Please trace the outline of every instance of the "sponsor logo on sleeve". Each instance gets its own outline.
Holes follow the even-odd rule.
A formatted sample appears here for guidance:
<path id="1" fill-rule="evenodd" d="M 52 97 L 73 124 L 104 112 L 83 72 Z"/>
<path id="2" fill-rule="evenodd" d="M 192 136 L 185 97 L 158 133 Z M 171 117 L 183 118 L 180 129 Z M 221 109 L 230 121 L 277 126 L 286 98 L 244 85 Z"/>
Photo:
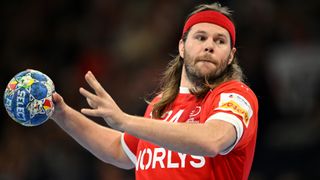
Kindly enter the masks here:
<path id="1" fill-rule="evenodd" d="M 248 101 L 242 96 L 238 94 L 234 93 L 222 93 L 220 97 L 219 106 L 219 107 L 215 109 L 219 110 L 230 111 L 233 113 L 238 115 L 242 117 L 242 120 L 246 127 L 248 127 L 249 122 L 251 117 L 252 117 L 253 112 L 251 107 Z"/>

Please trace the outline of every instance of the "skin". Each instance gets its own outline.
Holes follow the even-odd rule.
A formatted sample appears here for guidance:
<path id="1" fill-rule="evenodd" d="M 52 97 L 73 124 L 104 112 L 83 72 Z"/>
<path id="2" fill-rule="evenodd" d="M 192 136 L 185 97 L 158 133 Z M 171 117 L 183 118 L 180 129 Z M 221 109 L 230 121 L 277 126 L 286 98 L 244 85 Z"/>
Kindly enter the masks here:
<path id="1" fill-rule="evenodd" d="M 79 89 L 80 93 L 86 98 L 90 108 L 85 108 L 81 109 L 81 113 L 76 111 L 66 104 L 58 93 L 53 94 L 56 109 L 52 117 L 53 120 L 79 143 L 100 159 L 106 162 L 125 169 L 129 169 L 134 167 L 134 165 L 125 154 L 120 144 L 121 131 L 124 131 L 137 137 L 171 150 L 189 154 L 213 157 L 232 145 L 236 139 L 236 133 L 235 128 L 231 124 L 224 121 L 209 121 L 203 124 L 171 123 L 161 121 L 157 121 L 142 117 L 133 116 L 123 112 L 112 98 L 104 89 L 91 72 L 85 74 L 85 80 L 95 92 L 91 92 L 83 88 Z M 181 77 L 181 86 L 191 88 L 197 84 L 197 80 L 202 79 L 206 76 L 211 77 L 217 76 L 227 65 L 231 63 L 236 49 L 230 47 L 230 37 L 227 31 L 222 27 L 207 23 L 200 23 L 195 25 L 191 28 L 188 36 L 186 42 L 179 41 L 179 52 L 181 57 L 185 59 L 183 70 Z M 101 126 L 88 119 L 85 115 L 96 117 L 102 117 L 111 128 Z M 192 76 L 197 78 L 190 78 Z"/>

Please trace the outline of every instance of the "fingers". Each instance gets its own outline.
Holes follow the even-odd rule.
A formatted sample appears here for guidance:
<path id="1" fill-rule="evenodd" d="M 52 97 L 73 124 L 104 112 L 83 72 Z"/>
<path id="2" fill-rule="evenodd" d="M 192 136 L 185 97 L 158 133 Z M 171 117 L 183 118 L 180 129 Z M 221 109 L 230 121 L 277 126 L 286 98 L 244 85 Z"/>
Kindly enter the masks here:
<path id="1" fill-rule="evenodd" d="M 99 106 L 95 105 L 97 104 L 95 103 L 91 100 L 88 98 L 86 98 L 87 102 L 91 108 L 95 109 Z"/>
<path id="2" fill-rule="evenodd" d="M 85 97 L 87 102 L 91 108 L 95 109 L 99 106 L 97 106 L 97 102 L 99 99 L 98 97 L 85 89 L 81 87 L 79 90 L 80 94 L 81 94 Z"/>
<path id="3" fill-rule="evenodd" d="M 106 92 L 99 82 L 96 79 L 92 73 L 93 72 L 88 71 L 85 76 L 85 79 L 89 85 L 96 92 L 94 93 L 90 92 L 87 90 L 81 87 L 79 90 L 80 94 L 82 94 L 86 98 L 89 105 L 92 109 L 88 108 L 85 108 L 81 109 L 81 113 L 82 113 L 89 116 L 100 117 L 106 116 L 106 111 L 110 110 L 115 108 L 114 102 L 110 95 Z"/>
<path id="4" fill-rule="evenodd" d="M 101 85 L 96 79 L 92 72 L 90 71 L 88 71 L 85 76 L 85 78 L 87 82 L 93 89 L 98 96 L 102 96 L 105 95 L 105 91 L 103 87 Z"/>
<path id="5" fill-rule="evenodd" d="M 84 108 L 82 110 L 81 108 L 81 113 L 82 113 L 89 116 L 97 117 L 101 117 L 101 114 L 98 110 L 94 109 L 90 109 Z"/>
<path id="6" fill-rule="evenodd" d="M 80 93 L 88 99 L 90 99 L 94 101 L 97 97 L 95 97 L 97 96 L 93 94 L 85 89 L 81 87 L 79 90 Z"/>

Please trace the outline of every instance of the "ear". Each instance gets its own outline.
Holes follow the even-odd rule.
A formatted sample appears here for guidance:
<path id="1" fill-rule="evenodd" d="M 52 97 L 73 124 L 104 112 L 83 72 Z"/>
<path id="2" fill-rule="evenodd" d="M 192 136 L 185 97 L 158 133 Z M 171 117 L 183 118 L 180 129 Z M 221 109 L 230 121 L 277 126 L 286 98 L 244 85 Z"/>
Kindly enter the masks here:
<path id="1" fill-rule="evenodd" d="M 180 38 L 179 45 L 179 53 L 180 57 L 184 58 L 185 44 L 183 40 L 181 39 Z"/>
<path id="2" fill-rule="evenodd" d="M 231 49 L 231 51 L 229 56 L 228 65 L 232 63 L 233 60 L 237 49 L 234 47 Z"/>

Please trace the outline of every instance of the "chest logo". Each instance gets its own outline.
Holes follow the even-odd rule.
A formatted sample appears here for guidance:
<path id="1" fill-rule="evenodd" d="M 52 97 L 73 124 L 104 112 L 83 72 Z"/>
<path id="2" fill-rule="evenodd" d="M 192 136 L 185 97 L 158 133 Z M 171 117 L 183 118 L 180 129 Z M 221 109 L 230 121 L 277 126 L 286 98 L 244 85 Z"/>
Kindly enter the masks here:
<path id="1" fill-rule="evenodd" d="M 196 106 L 194 110 L 191 111 L 188 118 L 186 122 L 189 123 L 199 123 L 199 118 L 200 120 L 199 116 L 201 112 L 201 106 Z"/>

